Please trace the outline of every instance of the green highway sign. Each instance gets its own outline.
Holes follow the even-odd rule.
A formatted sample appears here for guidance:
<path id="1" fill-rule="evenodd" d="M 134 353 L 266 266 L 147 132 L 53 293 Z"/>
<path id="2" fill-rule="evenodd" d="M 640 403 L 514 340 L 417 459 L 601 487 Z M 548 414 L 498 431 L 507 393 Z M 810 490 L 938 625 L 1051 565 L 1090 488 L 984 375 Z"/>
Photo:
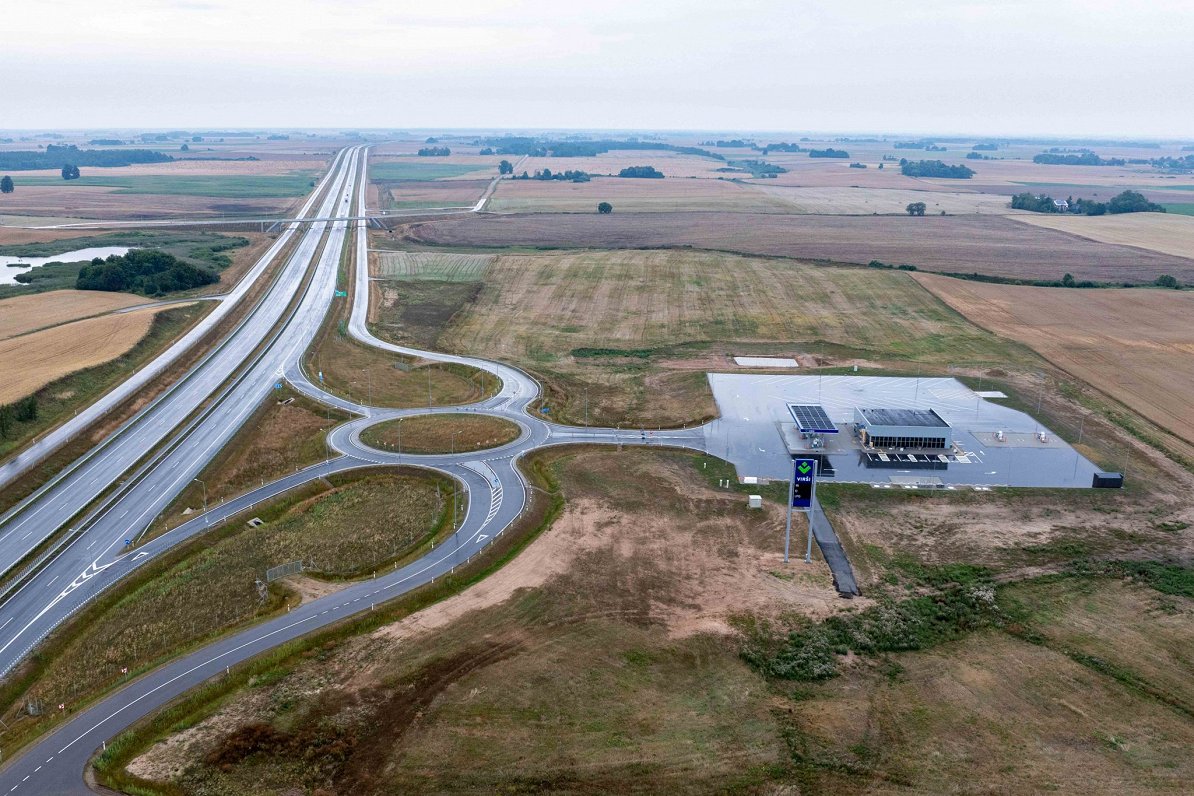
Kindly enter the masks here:
<path id="1" fill-rule="evenodd" d="M 342 290 L 336 290 L 335 293 L 335 297 L 345 297 L 347 296 L 347 292 Z"/>

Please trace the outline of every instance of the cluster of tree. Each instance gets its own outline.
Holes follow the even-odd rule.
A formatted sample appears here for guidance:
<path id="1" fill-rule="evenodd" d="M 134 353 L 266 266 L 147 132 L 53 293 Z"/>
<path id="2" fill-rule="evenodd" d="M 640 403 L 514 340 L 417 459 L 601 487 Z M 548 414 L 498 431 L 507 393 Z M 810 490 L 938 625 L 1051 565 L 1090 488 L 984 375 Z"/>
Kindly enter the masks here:
<path id="1" fill-rule="evenodd" d="M 924 216 L 928 207 L 925 202 L 914 202 L 908 204 L 905 209 L 908 215 L 913 216 Z"/>
<path id="2" fill-rule="evenodd" d="M 850 156 L 847 151 L 835 149 L 830 147 L 822 150 L 812 149 L 808 151 L 809 158 L 833 158 L 848 159 Z"/>
<path id="3" fill-rule="evenodd" d="M 1167 156 L 1150 160 L 1147 162 L 1155 168 L 1175 172 L 1185 173 L 1194 171 L 1194 155 L 1185 156 L 1177 158 Z"/>
<path id="4" fill-rule="evenodd" d="M 1083 147 L 1052 147 L 1047 150 L 1050 153 L 1075 153 L 1082 154 L 1086 153 L 1093 154 L 1093 150 Z"/>
<path id="5" fill-rule="evenodd" d="M 1064 204 L 1060 206 L 1052 197 L 1045 195 L 1036 195 L 1026 192 L 1012 196 L 1011 208 L 1041 213 L 1067 213 L 1092 216 L 1140 212 L 1167 212 L 1163 206 L 1149 201 L 1138 191 L 1126 190 L 1111 198 L 1107 203 L 1088 199 L 1068 197 Z"/>
<path id="6" fill-rule="evenodd" d="M 849 168 L 860 169 L 866 169 L 867 165 L 863 163 L 859 162 L 854 162 L 849 165 Z"/>
<path id="7" fill-rule="evenodd" d="M 576 170 L 569 170 L 558 172 L 553 172 L 548 168 L 535 171 L 533 175 L 529 175 L 524 171 L 522 175 L 514 178 L 515 179 L 523 180 L 528 179 L 550 181 L 568 181 L 578 183 L 590 181 L 591 177 L 587 172 Z"/>
<path id="8" fill-rule="evenodd" d="M 657 170 L 652 166 L 633 166 L 622 169 L 617 176 L 627 178 L 664 178 L 665 175 Z"/>
<path id="9" fill-rule="evenodd" d="M 1161 275 L 1156 278 L 1154 284 L 1160 287 L 1172 289 L 1180 289 L 1181 285 L 1177 279 L 1171 275 Z"/>
<path id="10" fill-rule="evenodd" d="M 105 259 L 96 258 L 80 270 L 76 283 L 76 289 L 116 292 L 130 292 L 153 296 L 175 291 L 189 289 L 218 282 L 217 274 L 190 264 L 164 251 L 152 249 L 135 249 L 122 256 L 113 255 Z"/>
<path id="11" fill-rule="evenodd" d="M 1103 158 L 1091 152 L 1087 152 L 1080 154 L 1063 154 L 1050 152 L 1036 155 L 1033 159 L 1033 163 L 1052 165 L 1095 166 L 1123 166 L 1128 162 L 1122 158 Z"/>
<path id="12" fill-rule="evenodd" d="M 719 148 L 751 148 L 758 149 L 754 142 L 739 139 L 725 140 L 720 139 L 715 141 L 705 141 L 701 142 L 701 146 L 711 146 Z"/>
<path id="13" fill-rule="evenodd" d="M 513 164 L 509 161 L 504 159 L 499 162 L 499 174 L 503 175 L 512 174 L 514 169 Z"/>
<path id="14" fill-rule="evenodd" d="M 36 395 L 31 395 L 9 404 L 0 405 L 0 437 L 6 438 L 14 423 L 19 422 L 28 422 L 38 419 L 38 401 Z"/>
<path id="15" fill-rule="evenodd" d="M 79 179 L 80 175 L 80 171 L 78 165 L 64 164 L 61 169 L 61 175 L 63 180 L 70 180 Z"/>
<path id="16" fill-rule="evenodd" d="M 751 159 L 739 161 L 730 161 L 730 166 L 750 172 L 754 178 L 775 178 L 778 174 L 787 173 L 787 169 L 783 167 L 757 159 Z"/>
<path id="17" fill-rule="evenodd" d="M 480 150 L 478 154 L 483 156 L 490 155 L 494 155 L 494 150 L 490 147 L 485 147 Z"/>
<path id="18" fill-rule="evenodd" d="M 869 268 L 890 270 L 913 271 L 917 271 L 918 269 L 915 265 L 905 264 L 898 265 L 888 264 L 875 259 L 868 263 Z"/>
<path id="19" fill-rule="evenodd" d="M 5 175 L 0 181 L 0 193 L 7 194 L 13 193 L 15 189 L 14 183 L 11 176 Z"/>
<path id="20" fill-rule="evenodd" d="M 917 150 L 926 148 L 929 145 L 922 141 L 899 141 L 893 143 L 893 147 L 897 149 L 917 149 Z"/>
<path id="21" fill-rule="evenodd" d="M 972 151 L 978 152 L 985 151 L 995 151 L 998 149 L 998 145 L 994 143 L 986 142 L 976 144 L 972 147 Z"/>
<path id="22" fill-rule="evenodd" d="M 439 143 L 439 139 L 435 137 L 429 137 L 425 139 L 424 143 L 430 145 Z"/>
<path id="23" fill-rule="evenodd" d="M 119 146 L 124 144 L 124 141 L 120 139 L 91 139 L 88 143 L 93 146 Z"/>
<path id="24" fill-rule="evenodd" d="M 273 140 L 278 141 L 285 140 L 289 140 L 290 136 L 287 134 L 271 134 L 267 136 L 267 140 Z"/>
<path id="25" fill-rule="evenodd" d="M 967 166 L 959 164 L 955 165 L 947 164 L 939 160 L 933 160 L 909 161 L 903 158 L 899 162 L 903 176 L 938 178 L 961 179 L 970 179 L 975 172 Z"/>
<path id="26" fill-rule="evenodd" d="M 982 154 L 976 151 L 971 151 L 966 154 L 966 159 L 977 160 L 991 160 L 994 159 L 990 156 Z"/>
<path id="27" fill-rule="evenodd" d="M 452 153 L 449 147 L 424 147 L 417 150 L 417 156 L 447 157 Z"/>
<path id="28" fill-rule="evenodd" d="M 600 214 L 611 214 L 613 211 L 613 206 L 608 202 L 602 202 L 597 205 L 597 209 Z"/>
<path id="29" fill-rule="evenodd" d="M 21 151 L 17 150 L 0 152 L 0 168 L 12 170 L 28 170 L 56 168 L 67 162 L 81 166 L 106 167 L 117 167 L 143 163 L 157 163 L 173 161 L 174 157 L 158 151 L 141 149 L 119 150 L 81 150 L 73 145 L 56 145 L 50 144 L 42 151 Z"/>
<path id="30" fill-rule="evenodd" d="M 762 148 L 762 152 L 765 156 L 769 152 L 788 152 L 793 153 L 803 151 L 803 149 L 799 144 L 795 143 L 780 142 L 766 145 Z"/>
<path id="31" fill-rule="evenodd" d="M 722 161 L 726 159 L 723 155 L 697 147 L 679 146 L 656 141 L 626 140 L 552 140 L 521 136 L 505 136 L 484 139 L 476 142 L 491 148 L 499 155 L 528 155 L 534 157 L 593 157 L 611 151 L 639 150 L 644 151 L 666 151 L 699 156 Z"/>

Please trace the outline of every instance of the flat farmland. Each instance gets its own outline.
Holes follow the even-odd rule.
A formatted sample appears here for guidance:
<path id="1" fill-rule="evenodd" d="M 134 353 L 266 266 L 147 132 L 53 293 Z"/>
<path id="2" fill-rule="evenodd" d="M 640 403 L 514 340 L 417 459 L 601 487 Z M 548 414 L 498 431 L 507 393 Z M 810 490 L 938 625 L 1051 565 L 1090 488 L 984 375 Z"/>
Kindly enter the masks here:
<path id="1" fill-rule="evenodd" d="M 1017 216 L 1017 221 L 1064 232 L 1106 243 L 1135 247 L 1187 258 L 1194 258 L 1194 218 L 1184 215 L 1152 213 L 1137 213 L 1092 217 L 1082 216 L 1028 213 Z"/>
<path id="2" fill-rule="evenodd" d="M 717 169 L 728 167 L 728 163 L 711 158 L 662 150 L 615 150 L 592 157 L 530 157 L 519 166 L 518 174 L 525 170 L 531 174 L 546 167 L 554 172 L 571 170 L 587 172 L 596 175 L 615 175 L 623 168 L 648 165 L 653 166 L 670 178 L 684 178 L 691 177 L 714 178 L 726 175 Z M 756 153 L 742 156 L 742 159 L 756 159 L 760 156 Z M 728 159 L 739 159 L 739 155 L 727 154 Z M 514 156 L 506 156 L 513 163 L 519 159 Z"/>
<path id="3" fill-rule="evenodd" d="M 790 205 L 753 187 L 727 180 L 674 178 L 656 179 L 639 179 L 608 177 L 598 177 L 589 182 L 580 183 L 534 180 L 502 180 L 487 207 L 492 212 L 525 213 L 596 213 L 596 205 L 604 200 L 613 204 L 615 213 L 633 213 L 679 211 L 722 211 L 734 213 L 777 213 L 790 212 Z"/>
<path id="4" fill-rule="evenodd" d="M 154 219 L 181 216 L 211 217 L 226 214 L 276 214 L 291 206 L 298 199 L 274 198 L 221 198 L 199 195 L 177 195 L 122 193 L 118 188 L 77 186 L 59 180 L 60 184 L 43 186 L 19 186 L 16 192 L 0 198 L 0 214 L 11 216 L 89 218 L 110 220 Z"/>
<path id="5" fill-rule="evenodd" d="M 757 184 L 759 190 L 791 206 L 793 213 L 840 215 L 906 214 L 906 205 L 915 202 L 925 202 L 928 215 L 944 212 L 950 215 L 978 214 L 995 215 L 1009 215 L 1029 212 L 1010 209 L 1007 196 L 968 192 L 954 192 L 875 188 L 835 187 L 793 187 L 769 184 L 770 180 Z"/>
<path id="6" fill-rule="evenodd" d="M 1181 438 L 1194 443 L 1194 356 L 1194 294 L 1159 290 L 1090 290 L 993 285 L 919 274 L 914 278 L 964 316 L 990 331 L 1029 346 L 1054 364 L 1109 395 Z"/>
<path id="7" fill-rule="evenodd" d="M 444 180 L 440 181 L 391 181 L 371 183 L 371 195 L 376 197 L 376 206 L 385 209 L 398 209 L 473 206 L 482 195 L 488 186 L 490 180 Z"/>
<path id="8" fill-rule="evenodd" d="M 461 179 L 490 179 L 496 176 L 498 164 L 503 158 L 495 156 L 457 155 L 441 158 L 410 156 L 388 158 L 371 155 L 369 159 L 369 176 L 371 180 L 380 181 L 412 180 L 419 181 Z M 518 157 L 510 156 L 508 160 L 517 161 Z"/>
<path id="9" fill-rule="evenodd" d="M 451 282 L 479 281 L 496 255 L 465 254 L 430 252 L 374 251 L 371 260 L 371 275 L 377 278 L 400 280 L 427 280 Z"/>
<path id="10" fill-rule="evenodd" d="M 146 298 L 132 294 L 95 291 L 62 290 L 16 297 L 0 301 L 0 340 L 26 334 L 30 332 L 148 302 Z"/>
<path id="11" fill-rule="evenodd" d="M 617 422 L 674 425 L 716 413 L 704 375 L 707 370 L 733 366 L 726 352 L 794 355 L 828 349 L 842 356 L 874 361 L 944 364 L 968 361 L 1011 361 L 1018 355 L 1002 342 L 958 316 L 902 272 L 826 267 L 786 261 L 691 251 L 588 251 L 568 254 L 498 255 L 487 268 L 479 295 L 459 309 L 442 313 L 450 319 L 436 343 L 452 351 L 469 352 L 515 363 L 544 376 L 553 417 L 612 424 Z M 379 306 L 379 329 L 400 328 L 392 319 L 403 310 L 401 298 L 391 307 L 384 299 Z"/>
<path id="12" fill-rule="evenodd" d="M 643 248 L 690 247 L 813 260 L 866 263 L 874 259 L 897 264 L 907 263 L 929 271 L 972 273 L 1015 278 L 1056 280 L 1069 271 L 1077 278 L 1113 282 L 1149 283 L 1162 274 L 1171 274 L 1184 282 L 1194 282 L 1194 260 L 1096 241 L 995 216 L 900 217 L 830 216 L 730 213 L 663 213 L 619 214 L 615 200 L 615 212 L 607 217 L 593 214 L 532 214 L 457 218 L 407 225 L 403 234 L 421 244 L 482 247 L 532 246 L 563 248 Z"/>
<path id="13" fill-rule="evenodd" d="M 113 360 L 133 348 L 149 331 L 155 314 L 167 308 L 159 307 L 96 317 L 65 324 L 0 341 L 0 369 L 8 375 L 0 386 L 0 403 L 6 403 L 30 394 L 62 376 Z"/>

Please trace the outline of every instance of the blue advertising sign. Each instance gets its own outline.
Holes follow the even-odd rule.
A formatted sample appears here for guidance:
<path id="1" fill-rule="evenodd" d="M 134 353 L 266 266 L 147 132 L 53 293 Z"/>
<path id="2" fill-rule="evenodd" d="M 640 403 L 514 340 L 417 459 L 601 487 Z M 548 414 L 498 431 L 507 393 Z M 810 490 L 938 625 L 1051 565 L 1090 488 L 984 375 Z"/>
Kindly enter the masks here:
<path id="1" fill-rule="evenodd" d="M 794 482 L 792 502 L 792 508 L 811 508 L 813 495 L 813 490 L 817 472 L 817 459 L 795 459 L 793 463 L 794 469 Z"/>

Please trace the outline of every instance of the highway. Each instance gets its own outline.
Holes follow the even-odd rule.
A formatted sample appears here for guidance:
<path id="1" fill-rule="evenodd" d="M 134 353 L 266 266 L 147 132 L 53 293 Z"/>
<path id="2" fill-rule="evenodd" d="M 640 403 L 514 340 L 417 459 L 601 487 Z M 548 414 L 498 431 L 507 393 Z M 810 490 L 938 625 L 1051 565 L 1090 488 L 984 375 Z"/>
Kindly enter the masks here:
<path id="1" fill-rule="evenodd" d="M 90 793 L 81 776 L 87 761 L 106 740 L 172 698 L 260 652 L 417 588 L 482 553 L 525 509 L 531 494 L 516 464 L 528 451 L 559 444 L 661 445 L 707 451 L 709 427 L 659 432 L 562 426 L 528 414 L 527 408 L 540 394 L 540 385 L 525 372 L 501 363 L 398 346 L 375 338 L 365 324 L 369 290 L 367 232 L 362 222 L 330 222 L 327 241 L 296 311 L 244 374 L 211 401 L 210 410 L 187 425 L 161 455 L 128 480 L 125 489 L 59 555 L 0 606 L 0 672 L 7 672 L 52 630 L 129 573 L 187 539 L 310 480 L 358 468 L 401 464 L 430 468 L 456 479 L 467 496 L 467 510 L 456 533 L 421 559 L 290 611 L 223 639 L 149 673 L 76 714 L 0 770 L 0 795 L 23 789 L 36 793 Z M 365 343 L 398 353 L 481 368 L 501 379 L 499 393 L 468 407 L 393 409 L 366 406 L 326 393 L 310 381 L 300 363 L 331 305 L 339 260 L 350 225 L 356 234 L 356 265 L 349 334 Z M 332 430 L 328 444 L 338 455 L 222 504 L 145 544 L 125 545 L 172 500 L 229 440 L 282 377 L 301 392 L 358 416 Z M 418 456 L 371 449 L 360 442 L 360 432 L 370 425 L 398 417 L 450 411 L 482 412 L 517 422 L 523 432 L 516 441 L 492 450 L 451 455 Z M 352 149 L 338 164 L 332 190 L 318 214 L 337 212 L 346 217 L 366 203 L 362 153 Z M 319 237 L 313 228 L 288 266 L 314 256 Z M 263 338 L 263 332 L 253 345 L 237 344 L 236 353 L 242 362 Z M 59 516 L 68 509 L 51 505 L 43 516 Z M 170 430 L 149 413 L 149 428 Z M 275 289 L 286 283 L 294 293 L 298 286 L 283 275 Z M 279 296 L 275 316 L 279 317 L 286 302 Z M 11 534 L 0 537 L 0 553 Z M 293 266 L 299 282 L 303 268 Z M 41 511 L 41 500 L 31 510 Z"/>

